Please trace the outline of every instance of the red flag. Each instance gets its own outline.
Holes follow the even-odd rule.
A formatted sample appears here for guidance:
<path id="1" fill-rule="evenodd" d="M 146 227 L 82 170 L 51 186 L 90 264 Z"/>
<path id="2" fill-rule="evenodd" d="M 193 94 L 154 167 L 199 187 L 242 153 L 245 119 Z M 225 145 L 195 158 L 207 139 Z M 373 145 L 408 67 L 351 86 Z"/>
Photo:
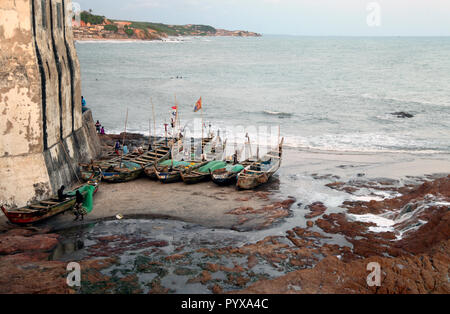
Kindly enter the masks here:
<path id="1" fill-rule="evenodd" d="M 199 111 L 202 107 L 202 98 L 200 97 L 196 104 L 194 108 L 194 112 L 195 112 Z"/>

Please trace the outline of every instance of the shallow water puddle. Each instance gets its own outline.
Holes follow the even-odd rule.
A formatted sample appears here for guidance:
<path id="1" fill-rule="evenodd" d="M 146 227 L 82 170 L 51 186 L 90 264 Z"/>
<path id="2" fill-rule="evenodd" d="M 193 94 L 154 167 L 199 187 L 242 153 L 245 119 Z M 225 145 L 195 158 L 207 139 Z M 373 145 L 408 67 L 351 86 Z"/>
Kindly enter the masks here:
<path id="1" fill-rule="evenodd" d="M 161 287 L 170 293 L 210 293 L 213 286 L 217 284 L 225 291 L 243 288 L 260 279 L 276 277 L 294 269 L 288 265 L 268 263 L 264 260 L 259 260 L 254 267 L 247 267 L 247 256 L 240 254 L 215 254 L 215 250 L 227 247 L 239 247 L 250 242 L 252 233 L 241 233 L 230 230 L 209 229 L 179 221 L 167 220 L 123 220 L 119 221 L 106 221 L 65 230 L 58 232 L 62 237 L 61 243 L 51 257 L 56 260 L 68 261 L 80 261 L 111 257 L 117 257 L 118 261 L 100 272 L 108 278 L 101 286 L 84 281 L 80 292 L 103 292 L 106 285 L 111 287 L 105 291 L 122 293 L 133 292 L 147 293 L 156 287 Z"/>

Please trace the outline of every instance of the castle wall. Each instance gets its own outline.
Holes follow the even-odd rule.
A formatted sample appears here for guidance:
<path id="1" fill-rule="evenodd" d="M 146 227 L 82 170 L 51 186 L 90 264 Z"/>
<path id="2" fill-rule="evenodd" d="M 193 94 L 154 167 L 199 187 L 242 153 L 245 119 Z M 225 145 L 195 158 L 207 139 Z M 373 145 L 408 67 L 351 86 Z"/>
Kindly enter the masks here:
<path id="1" fill-rule="evenodd" d="M 33 9 L 29 0 L 1 0 L 0 5 L 0 93 L 0 157 L 12 156 L 39 153 L 43 151 L 41 88 L 40 73 L 35 52 L 32 20 L 30 15 Z"/>
<path id="2" fill-rule="evenodd" d="M 71 18 L 67 18 L 66 9 L 72 6 L 71 0 L 0 0 L 0 180 L 0 204 L 4 204 L 8 207 L 24 206 L 27 202 L 48 198 L 62 185 L 69 186 L 77 180 L 78 162 L 87 162 L 99 155 L 100 146 L 91 113 L 81 114 L 81 89 L 79 64 L 72 38 Z"/>
<path id="3" fill-rule="evenodd" d="M 45 97 L 42 102 L 43 111 L 45 115 L 43 118 L 44 145 L 45 149 L 51 147 L 59 142 L 61 137 L 60 126 L 60 116 L 59 95 L 58 90 L 59 86 L 58 71 L 55 60 L 53 51 L 52 36 L 51 21 L 50 0 L 33 0 L 34 4 L 34 16 L 36 53 L 40 58 L 42 65 L 42 80 L 44 84 L 43 89 L 43 93 L 45 93 Z"/>

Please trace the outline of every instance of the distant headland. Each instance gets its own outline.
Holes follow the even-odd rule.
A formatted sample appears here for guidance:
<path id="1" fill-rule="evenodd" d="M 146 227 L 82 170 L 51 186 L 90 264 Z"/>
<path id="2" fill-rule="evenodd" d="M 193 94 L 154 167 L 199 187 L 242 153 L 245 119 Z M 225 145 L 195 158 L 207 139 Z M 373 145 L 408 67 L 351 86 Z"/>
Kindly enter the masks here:
<path id="1" fill-rule="evenodd" d="M 159 23 L 118 20 L 107 19 L 105 16 L 95 15 L 90 12 L 84 11 L 81 14 L 81 20 L 79 24 L 74 23 L 73 30 L 75 40 L 162 40 L 171 36 L 222 36 L 245 37 L 261 37 L 258 33 L 240 30 L 233 31 L 221 29 L 217 29 L 211 26 L 205 25 L 196 25 L 192 24 L 184 25 L 170 25 Z"/>

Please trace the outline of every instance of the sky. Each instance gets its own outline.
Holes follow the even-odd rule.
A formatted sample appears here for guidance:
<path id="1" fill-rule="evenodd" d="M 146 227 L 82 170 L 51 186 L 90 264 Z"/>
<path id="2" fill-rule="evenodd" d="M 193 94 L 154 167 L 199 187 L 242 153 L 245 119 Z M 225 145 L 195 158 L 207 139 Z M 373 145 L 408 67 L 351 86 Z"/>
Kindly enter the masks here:
<path id="1" fill-rule="evenodd" d="M 92 9 L 94 14 L 104 15 L 110 18 L 141 21 L 158 22 L 168 24 L 203 24 L 230 30 L 245 30 L 268 34 L 316 36 L 450 36 L 450 0 L 125 0 L 72 0 L 79 4 L 82 10 Z"/>

